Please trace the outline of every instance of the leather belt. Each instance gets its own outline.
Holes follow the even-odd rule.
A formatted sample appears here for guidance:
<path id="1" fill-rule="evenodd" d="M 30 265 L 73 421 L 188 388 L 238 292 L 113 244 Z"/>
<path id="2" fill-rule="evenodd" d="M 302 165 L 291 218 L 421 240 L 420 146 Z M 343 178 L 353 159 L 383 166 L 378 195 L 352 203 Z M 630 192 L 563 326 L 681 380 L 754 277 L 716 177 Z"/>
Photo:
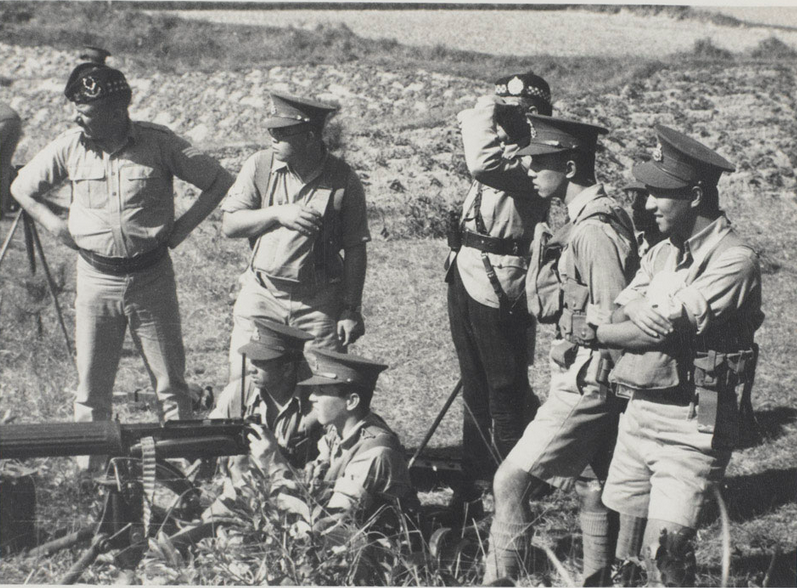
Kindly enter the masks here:
<path id="1" fill-rule="evenodd" d="M 526 239 L 498 238 L 473 232 L 466 229 L 462 234 L 462 245 L 476 249 L 482 252 L 490 253 L 498 255 L 528 256 L 531 244 L 530 240 Z"/>
<path id="2" fill-rule="evenodd" d="M 619 384 L 617 392 L 618 396 L 651 402 L 658 404 L 662 404 L 687 407 L 691 404 L 697 405 L 698 401 L 698 395 L 696 395 L 694 390 L 690 390 L 680 386 L 672 388 L 651 390 L 638 390 Z"/>
<path id="3" fill-rule="evenodd" d="M 114 275 L 124 275 L 144 270 L 153 266 L 163 258 L 168 252 L 167 244 L 163 244 L 150 251 L 129 258 L 119 257 L 106 257 L 84 249 L 80 249 L 79 252 L 82 258 L 99 271 Z"/>

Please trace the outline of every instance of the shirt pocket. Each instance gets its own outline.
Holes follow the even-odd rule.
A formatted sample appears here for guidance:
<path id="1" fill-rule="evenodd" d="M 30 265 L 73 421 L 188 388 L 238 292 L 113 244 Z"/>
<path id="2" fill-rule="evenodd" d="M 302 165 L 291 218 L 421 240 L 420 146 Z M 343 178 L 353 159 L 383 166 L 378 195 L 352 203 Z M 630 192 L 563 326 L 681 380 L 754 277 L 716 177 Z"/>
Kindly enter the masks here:
<path id="1" fill-rule="evenodd" d="M 103 209 L 107 206 L 108 200 L 108 191 L 104 167 L 100 166 L 87 165 L 77 167 L 71 175 L 73 191 L 72 196 L 74 201 L 85 208 L 94 209 Z"/>
<path id="2" fill-rule="evenodd" d="M 133 208 L 154 207 L 163 208 L 171 206 L 173 196 L 171 186 L 171 178 L 160 169 L 144 165 L 125 165 L 120 170 L 120 181 L 123 200 L 121 208 L 128 209 Z"/>

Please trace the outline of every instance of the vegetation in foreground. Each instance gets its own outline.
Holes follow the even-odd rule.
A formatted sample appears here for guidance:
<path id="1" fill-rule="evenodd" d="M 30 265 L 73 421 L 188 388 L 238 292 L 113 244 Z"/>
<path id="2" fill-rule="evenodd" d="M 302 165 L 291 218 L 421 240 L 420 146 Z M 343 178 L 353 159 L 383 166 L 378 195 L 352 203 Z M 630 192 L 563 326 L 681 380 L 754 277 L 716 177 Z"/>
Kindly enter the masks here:
<path id="1" fill-rule="evenodd" d="M 614 129 L 599 162 L 610 184 L 618 188 L 629 165 L 628 150 L 647 147 L 634 142 L 656 120 L 723 144 L 740 171 L 721 194 L 730 217 L 763 254 L 766 324 L 760 335 L 762 358 L 754 400 L 763 437 L 759 444 L 736 454 L 723 489 L 731 521 L 733 585 L 794 585 L 797 510 L 795 492 L 797 434 L 792 397 L 797 380 L 792 362 L 796 352 L 793 251 L 797 248 L 793 167 L 797 164 L 793 51 L 773 39 L 748 56 L 727 55 L 701 42 L 690 55 L 653 63 L 536 57 L 508 59 L 437 49 L 422 50 L 357 38 L 341 26 L 316 31 L 231 29 L 146 16 L 115 4 L 0 4 L 3 42 L 38 47 L 36 54 L 89 42 L 108 46 L 116 55 L 136 55 L 132 64 L 143 72 L 154 68 L 177 75 L 198 66 L 208 73 L 281 65 L 294 72 L 294 82 L 321 66 L 344 63 L 344 72 L 388 70 L 426 81 L 416 70 L 440 72 L 450 84 L 464 77 L 483 89 L 496 71 L 532 67 L 559 87 L 557 108 L 568 115 L 603 121 Z M 445 252 L 438 219 L 465 192 L 467 181 L 449 113 L 408 116 L 390 110 L 341 121 L 340 145 L 369 176 L 373 234 L 365 306 L 368 332 L 361 352 L 391 363 L 374 406 L 392 423 L 410 448 L 416 445 L 456 379 L 455 361 L 448 338 L 440 264 Z M 165 539 L 156 539 L 139 573 L 141 581 L 197 584 L 278 582 L 344 584 L 359 536 L 351 534 L 337 554 L 324 538 L 292 533 L 306 509 L 257 499 L 250 495 L 240 506 L 242 526 L 203 543 L 191 554 L 172 550 Z M 0 271 L 0 411 L 19 422 L 69 420 L 75 379 L 41 272 L 30 276 L 19 232 Z M 217 212 L 175 254 L 191 382 L 220 388 L 224 381 L 231 294 L 246 255 L 244 244 L 221 238 Z M 31 461 L 37 470 L 38 526 L 43 540 L 91 523 L 96 496 L 75 490 L 75 471 L 68 459 Z M 540 536 L 577 582 L 580 549 L 573 501 L 556 493 L 538 505 Z M 450 583 L 452 573 L 439 565 L 424 546 L 405 545 L 402 533 L 382 538 L 399 558 L 383 578 L 396 584 L 435 585 Z M 0 562 L 0 581 L 11 583 L 56 583 L 81 553 L 73 548 L 41 561 L 5 555 Z M 714 508 L 700 532 L 700 584 L 718 585 L 721 561 L 720 521 Z M 72 255 L 41 233 L 71 333 L 74 290 Z M 117 379 L 117 390 L 129 391 L 149 385 L 134 347 L 128 344 Z M 457 445 L 459 410 L 452 410 L 434 440 L 434 450 L 443 454 Z M 545 355 L 552 333 L 542 329 L 532 374 L 536 389 L 545 391 L 547 378 Z M 435 186 L 431 178 L 441 169 L 440 142 L 422 143 L 419 136 L 446 136 L 451 185 Z M 210 150 L 234 171 L 252 147 L 220 146 Z M 118 569 L 101 561 L 82 577 L 89 583 L 110 583 Z M 147 407 L 118 403 L 121 421 L 153 420 Z M 548 570 L 523 581 L 569 584 L 561 571 Z M 264 537 L 269 524 L 278 532 L 279 544 L 242 539 Z M 426 504 L 445 503 L 447 492 L 441 489 L 423 496 Z M 19 92 L 20 84 L 5 77 L 0 92 Z M 43 124 L 25 129 L 32 136 L 51 131 Z M 481 576 L 476 574 L 453 582 L 471 584 Z M 313 499 L 299 494 L 300 502 L 314 507 Z"/>

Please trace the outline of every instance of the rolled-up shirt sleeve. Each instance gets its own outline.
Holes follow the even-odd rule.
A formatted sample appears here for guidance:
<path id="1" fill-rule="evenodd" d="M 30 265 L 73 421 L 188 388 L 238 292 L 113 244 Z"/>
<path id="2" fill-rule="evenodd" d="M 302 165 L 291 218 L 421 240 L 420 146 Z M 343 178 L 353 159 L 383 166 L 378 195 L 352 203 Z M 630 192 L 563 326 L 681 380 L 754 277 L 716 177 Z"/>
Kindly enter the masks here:
<path id="1" fill-rule="evenodd" d="M 63 135 L 46 146 L 39 152 L 21 169 L 11 187 L 12 194 L 28 196 L 38 200 L 42 195 L 68 178 L 67 160 L 69 148 L 71 141 L 69 137 Z"/>
<path id="2" fill-rule="evenodd" d="M 710 264 L 706 271 L 691 283 L 673 294 L 672 303 L 675 309 L 682 308 L 691 326 L 697 334 L 701 334 L 710 327 L 724 322 L 727 317 L 739 309 L 756 289 L 761 287 L 759 267 L 754 253 L 746 247 L 735 247 L 726 251 Z"/>
<path id="3" fill-rule="evenodd" d="M 458 114 L 467 168 L 475 180 L 495 189 L 510 192 L 533 192 L 535 187 L 518 160 L 505 158 L 505 149 L 497 134 L 493 120 L 494 106 L 487 103 L 478 105 L 474 108 L 462 111 Z"/>
<path id="4" fill-rule="evenodd" d="M 221 206 L 222 211 L 230 213 L 242 210 L 255 210 L 261 208 L 261 194 L 255 182 L 257 155 L 249 157 L 242 167 L 234 183 L 228 192 Z"/>

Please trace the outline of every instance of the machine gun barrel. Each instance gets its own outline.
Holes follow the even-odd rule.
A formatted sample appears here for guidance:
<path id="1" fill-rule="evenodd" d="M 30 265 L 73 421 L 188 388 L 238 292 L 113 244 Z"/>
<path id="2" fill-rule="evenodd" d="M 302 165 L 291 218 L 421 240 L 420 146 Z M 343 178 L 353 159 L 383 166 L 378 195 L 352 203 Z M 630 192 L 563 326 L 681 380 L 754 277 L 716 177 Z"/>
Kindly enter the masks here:
<path id="1" fill-rule="evenodd" d="M 21 459 L 25 458 L 91 455 L 98 455 L 140 457 L 141 453 L 141 439 L 149 437 L 154 438 L 156 454 L 161 458 L 193 458 L 245 454 L 249 450 L 246 438 L 247 421 L 240 419 L 208 419 L 192 421 L 170 421 L 163 424 L 153 423 L 122 424 L 114 421 L 75 423 L 24 424 L 0 425 L 0 459 Z"/>

